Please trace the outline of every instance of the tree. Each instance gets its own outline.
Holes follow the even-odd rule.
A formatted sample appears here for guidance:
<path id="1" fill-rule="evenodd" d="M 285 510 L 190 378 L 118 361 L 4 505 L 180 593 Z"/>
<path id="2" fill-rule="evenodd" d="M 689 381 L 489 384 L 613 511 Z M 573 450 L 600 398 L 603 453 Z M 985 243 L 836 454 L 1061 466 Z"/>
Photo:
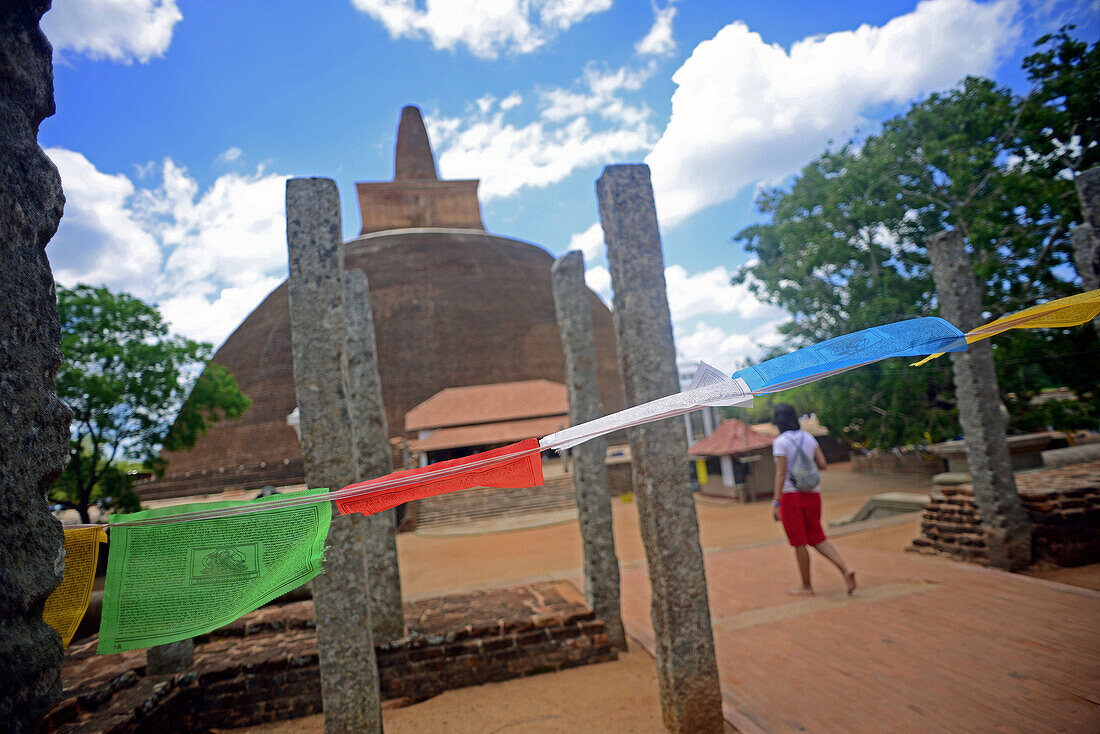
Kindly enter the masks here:
<path id="1" fill-rule="evenodd" d="M 1043 35 L 1035 44 L 1040 50 L 1024 59 L 1023 67 L 1035 87 L 1028 100 L 1023 118 L 1031 161 L 1043 165 L 1052 177 L 1064 170 L 1079 172 L 1100 164 L 1100 69 L 1100 41 L 1091 46 L 1068 35 L 1074 26 L 1070 25 L 1053 34 Z"/>
<path id="2" fill-rule="evenodd" d="M 1097 102 L 1083 92 L 1057 98 L 1056 89 L 1078 90 L 1075 74 L 1095 73 L 1096 58 L 1063 37 L 1060 63 L 1033 61 L 1038 90 L 1024 99 L 986 79 L 968 78 L 948 92 L 933 95 L 883 125 L 881 133 L 826 153 L 803 169 L 790 188 L 767 191 L 756 202 L 772 221 L 747 228 L 736 236 L 757 259 L 734 278 L 749 285 L 758 297 L 788 309 L 795 318 L 781 329 L 795 347 L 903 318 L 935 314 L 937 305 L 923 241 L 934 232 L 958 228 L 969 245 L 989 313 L 996 317 L 1038 301 L 1076 292 L 1070 261 L 1069 225 L 1078 214 L 1068 177 L 1052 175 L 1050 162 L 1061 147 L 1051 143 L 1039 153 L 1040 141 L 1060 131 L 1088 129 L 1072 120 Z M 880 447 L 951 437 L 956 431 L 950 368 L 934 363 L 921 368 L 884 364 L 810 386 L 798 398 L 812 404 L 826 425 L 856 441 Z M 1000 383 L 1019 425 L 1024 426 L 1031 399 L 1042 387 L 1069 385 L 1087 400 L 1095 400 L 1097 368 L 1058 360 L 1053 355 L 1082 352 L 1082 332 L 1017 332 L 995 343 Z M 1042 118 L 1043 130 L 1028 128 Z"/>
<path id="3" fill-rule="evenodd" d="M 70 462 L 51 492 L 51 499 L 65 507 L 76 509 L 85 523 L 90 521 L 88 510 L 93 501 L 104 498 L 120 509 L 134 509 L 136 504 L 122 460 L 137 461 L 147 469 L 162 475 L 166 465 L 160 451 L 189 449 L 213 422 L 240 417 L 251 403 L 222 365 L 208 363 L 212 346 L 171 334 L 157 309 L 128 294 L 111 292 L 108 288 L 79 285 L 72 289 L 58 288 L 58 307 L 65 360 L 57 376 L 58 393 L 74 412 L 70 433 Z"/>

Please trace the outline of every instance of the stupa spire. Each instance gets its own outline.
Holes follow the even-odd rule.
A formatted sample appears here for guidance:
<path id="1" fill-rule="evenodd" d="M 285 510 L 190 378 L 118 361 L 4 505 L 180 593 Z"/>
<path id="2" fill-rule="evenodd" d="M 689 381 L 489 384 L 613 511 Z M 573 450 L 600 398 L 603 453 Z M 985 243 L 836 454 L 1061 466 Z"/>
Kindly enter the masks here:
<path id="1" fill-rule="evenodd" d="M 398 129 L 395 156 L 395 181 L 416 179 L 438 180 L 438 177 L 430 144 L 420 109 L 411 105 L 403 108 Z"/>

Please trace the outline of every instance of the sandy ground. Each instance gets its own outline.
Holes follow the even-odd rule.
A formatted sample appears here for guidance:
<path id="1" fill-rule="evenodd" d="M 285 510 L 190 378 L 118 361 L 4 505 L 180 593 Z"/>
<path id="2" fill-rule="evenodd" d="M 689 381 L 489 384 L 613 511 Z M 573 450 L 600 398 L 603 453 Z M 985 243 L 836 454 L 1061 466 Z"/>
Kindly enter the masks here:
<path id="1" fill-rule="evenodd" d="M 579 526 L 576 521 L 538 528 L 473 536 L 427 537 L 403 533 L 398 539 L 403 595 L 409 599 L 469 588 L 537 578 L 558 578 L 579 573 L 583 563 Z M 701 544 L 705 550 L 742 548 L 783 540 L 782 528 L 772 518 L 770 502 L 765 501 L 743 504 L 730 500 L 701 498 L 697 501 Z M 846 471 L 848 464 L 839 464 L 822 473 L 823 522 L 854 514 L 871 495 L 887 492 L 927 493 L 931 481 L 925 477 L 873 477 Z M 644 552 L 638 527 L 637 503 L 614 500 L 613 508 L 616 550 L 621 564 L 644 563 Z"/>
<path id="2" fill-rule="evenodd" d="M 618 661 L 528 678 L 451 691 L 421 703 L 401 708 L 384 706 L 384 725 L 386 732 L 445 732 L 479 734 L 494 732 L 663 732 L 654 660 L 646 651 L 635 644 Z M 581 576 L 582 556 L 578 524 L 572 521 L 551 526 L 471 536 L 433 537 L 405 534 L 398 539 L 403 592 L 408 599 L 478 587 L 509 584 L 540 578 L 575 578 Z M 769 502 L 745 504 L 701 498 L 697 501 L 702 547 L 708 552 L 775 544 L 776 553 L 788 553 L 779 525 L 773 521 Z M 823 474 L 824 521 L 853 514 L 871 495 L 886 492 L 929 492 L 929 478 L 871 476 L 847 472 L 847 465 L 838 465 Z M 900 553 L 919 532 L 919 514 L 873 523 L 858 532 L 826 528 L 830 535 L 843 536 L 843 545 Z M 620 561 L 627 568 L 645 565 L 635 502 L 614 502 L 615 537 Z M 1100 590 L 1100 564 L 1078 569 L 1034 570 L 1031 575 Z M 321 715 L 235 731 L 259 734 L 324 731 Z M 791 581 L 797 576 L 792 558 Z"/>

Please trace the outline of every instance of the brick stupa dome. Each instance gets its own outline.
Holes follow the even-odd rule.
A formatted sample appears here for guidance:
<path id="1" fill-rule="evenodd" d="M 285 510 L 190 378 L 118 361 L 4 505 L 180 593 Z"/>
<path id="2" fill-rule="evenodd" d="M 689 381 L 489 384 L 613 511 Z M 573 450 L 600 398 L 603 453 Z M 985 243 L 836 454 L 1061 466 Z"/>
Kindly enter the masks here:
<path id="1" fill-rule="evenodd" d="M 478 181 L 440 181 L 419 109 L 407 106 L 402 112 L 396 147 L 394 181 L 357 184 L 362 220 L 361 235 L 346 243 L 346 268 L 360 268 L 368 278 L 390 437 L 415 437 L 404 430 L 405 413 L 445 388 L 539 379 L 564 383 L 564 359 L 555 317 L 550 273 L 553 257 L 539 246 L 485 232 L 477 196 Z M 241 419 L 214 424 L 190 451 L 165 454 L 169 464 L 163 481 L 139 488 L 144 497 L 173 496 L 304 482 L 303 460 L 298 438 L 285 419 L 297 407 L 293 377 L 287 287 L 285 281 L 266 297 L 217 351 L 213 361 L 226 367 L 253 403 Z M 605 412 L 621 409 L 625 401 L 617 368 L 611 313 L 590 291 L 597 350 L 598 381 Z"/>

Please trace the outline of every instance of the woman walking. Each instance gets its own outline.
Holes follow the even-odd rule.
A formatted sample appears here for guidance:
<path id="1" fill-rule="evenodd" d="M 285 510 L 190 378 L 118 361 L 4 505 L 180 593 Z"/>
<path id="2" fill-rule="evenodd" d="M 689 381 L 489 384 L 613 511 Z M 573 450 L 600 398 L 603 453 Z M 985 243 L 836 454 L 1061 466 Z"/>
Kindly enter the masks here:
<path id="1" fill-rule="evenodd" d="M 790 591 L 792 595 L 813 595 L 808 547 L 811 546 L 834 565 L 843 576 L 848 594 L 852 594 L 856 587 L 855 575 L 838 552 L 826 538 L 821 525 L 821 500 L 818 471 L 826 469 L 825 457 L 813 436 L 801 430 L 796 411 L 790 404 L 783 403 L 775 406 L 772 421 L 781 432 L 773 444 L 776 472 L 773 506 L 774 520 L 782 522 L 789 544 L 793 546 L 802 582 L 801 588 Z"/>

